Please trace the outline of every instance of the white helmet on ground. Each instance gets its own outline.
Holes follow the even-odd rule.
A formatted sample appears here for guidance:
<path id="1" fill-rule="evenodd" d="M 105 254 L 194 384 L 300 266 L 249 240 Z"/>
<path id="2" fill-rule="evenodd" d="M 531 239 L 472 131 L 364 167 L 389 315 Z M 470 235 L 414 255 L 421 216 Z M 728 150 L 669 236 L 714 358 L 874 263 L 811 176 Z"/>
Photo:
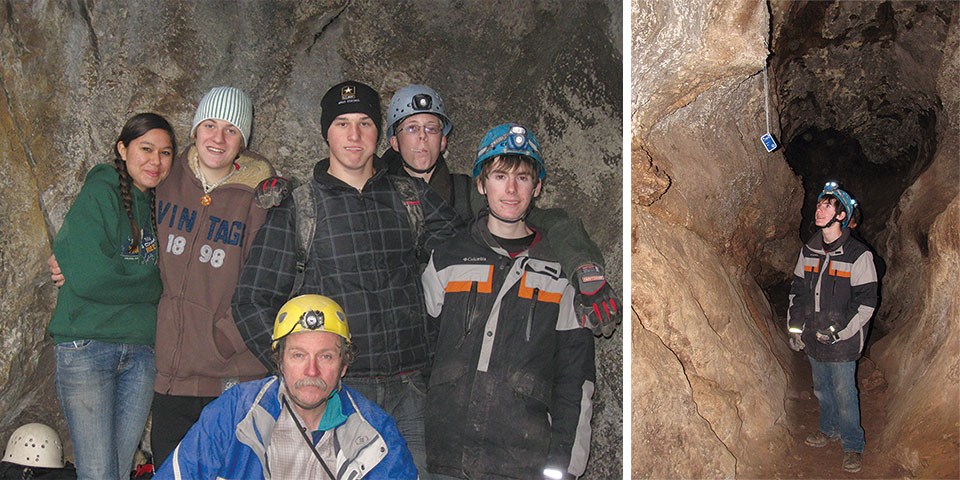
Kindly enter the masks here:
<path id="1" fill-rule="evenodd" d="M 64 463 L 63 447 L 58 434 L 54 429 L 46 425 L 38 423 L 30 423 L 21 426 L 13 432 L 9 438 L 3 461 L 19 465 L 46 468 L 64 468 Z"/>

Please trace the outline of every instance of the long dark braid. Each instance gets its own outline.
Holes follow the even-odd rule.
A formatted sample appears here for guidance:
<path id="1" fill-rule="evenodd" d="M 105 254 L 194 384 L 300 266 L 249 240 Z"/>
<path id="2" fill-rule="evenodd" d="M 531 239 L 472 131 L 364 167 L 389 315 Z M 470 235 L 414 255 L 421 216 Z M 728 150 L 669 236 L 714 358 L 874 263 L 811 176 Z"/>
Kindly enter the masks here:
<path id="1" fill-rule="evenodd" d="M 130 118 L 123 127 L 117 141 L 114 145 L 114 164 L 119 176 L 119 185 L 121 197 L 129 220 L 133 239 L 128 253 L 137 252 L 141 247 L 142 240 L 140 234 L 140 228 L 134 217 L 131 191 L 132 181 L 125 164 L 119 153 L 118 143 L 122 143 L 125 147 L 129 147 L 131 142 L 153 129 L 162 129 L 169 134 L 174 153 L 176 150 L 176 142 L 174 130 L 166 119 L 156 113 L 140 113 Z M 155 192 L 151 188 L 149 194 L 151 209 L 151 220 L 154 234 L 156 236 L 157 228 L 155 198 Z"/>
<path id="2" fill-rule="evenodd" d="M 129 247 L 128 253 L 133 253 L 139 250 L 141 240 L 140 235 L 140 229 L 135 219 L 132 208 L 132 199 L 131 190 L 132 181 L 126 169 L 125 164 L 118 153 L 114 160 L 114 164 L 119 176 L 119 183 L 120 195 L 123 202 L 126 213 L 130 223 L 131 233 L 133 240 Z"/>

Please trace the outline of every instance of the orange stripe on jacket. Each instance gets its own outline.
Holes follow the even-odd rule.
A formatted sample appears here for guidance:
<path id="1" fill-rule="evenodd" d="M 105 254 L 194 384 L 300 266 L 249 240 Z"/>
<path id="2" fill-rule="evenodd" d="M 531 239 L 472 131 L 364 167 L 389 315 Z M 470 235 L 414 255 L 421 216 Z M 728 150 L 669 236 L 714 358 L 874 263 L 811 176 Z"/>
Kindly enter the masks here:
<path id="1" fill-rule="evenodd" d="M 543 302 L 560 304 L 562 296 L 562 292 L 551 292 L 540 290 L 536 299 Z M 526 283 L 527 273 L 525 272 L 522 277 L 519 288 L 518 295 L 520 298 L 533 299 L 533 293 L 534 289 L 529 287 Z"/>
<path id="2" fill-rule="evenodd" d="M 851 273 L 850 271 L 838 270 L 832 267 L 828 270 L 829 275 L 835 276 L 843 278 L 849 278 L 851 277 Z"/>
<path id="3" fill-rule="evenodd" d="M 447 284 L 445 288 L 445 292 L 450 293 L 467 292 L 471 291 L 471 288 L 474 283 L 478 283 L 477 292 L 487 294 L 492 293 L 494 265 L 490 265 L 488 275 L 486 280 L 482 282 L 464 281 L 452 281 Z"/>

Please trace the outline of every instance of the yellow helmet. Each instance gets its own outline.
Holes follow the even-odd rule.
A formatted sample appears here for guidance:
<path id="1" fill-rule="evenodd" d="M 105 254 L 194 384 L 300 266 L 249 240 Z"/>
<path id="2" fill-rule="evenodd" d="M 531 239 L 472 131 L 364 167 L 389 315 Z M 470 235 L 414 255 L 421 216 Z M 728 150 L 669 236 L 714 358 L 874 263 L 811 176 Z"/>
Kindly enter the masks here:
<path id="1" fill-rule="evenodd" d="M 272 338 L 272 349 L 276 350 L 279 340 L 293 333 L 305 330 L 314 331 L 323 331 L 336 334 L 344 338 L 348 344 L 352 343 L 346 317 L 342 308 L 333 300 L 324 296 L 311 294 L 298 296 L 289 300 L 280 308 L 275 321 Z"/>

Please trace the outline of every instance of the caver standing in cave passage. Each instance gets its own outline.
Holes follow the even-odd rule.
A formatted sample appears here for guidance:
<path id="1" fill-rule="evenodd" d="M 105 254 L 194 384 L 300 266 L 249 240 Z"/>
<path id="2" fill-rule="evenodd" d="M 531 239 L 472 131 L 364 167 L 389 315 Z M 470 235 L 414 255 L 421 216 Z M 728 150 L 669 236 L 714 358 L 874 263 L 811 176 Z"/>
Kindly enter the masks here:
<path id="1" fill-rule="evenodd" d="M 390 102 L 385 123 L 386 133 L 391 147 L 382 156 L 391 174 L 422 179 L 455 209 L 464 222 L 470 222 L 485 203 L 469 175 L 450 172 L 444 158 L 448 136 L 454 126 L 445 111 L 444 101 L 436 91 L 424 85 L 407 85 L 396 92 Z M 543 209 L 532 207 L 523 220 L 549 240 L 564 270 L 569 273 L 577 289 L 576 308 L 581 323 L 593 329 L 595 335 L 609 337 L 622 319 L 620 300 L 613 288 L 605 281 L 602 253 L 586 232 L 581 221 L 560 208 Z"/>
<path id="2" fill-rule="evenodd" d="M 812 368 L 814 391 L 820 406 L 819 430 L 805 438 L 806 445 L 821 448 L 839 438 L 844 452 L 843 469 L 849 472 L 860 472 L 865 441 L 860 419 L 858 392 L 856 382 L 856 366 L 864 348 L 869 323 L 877 304 L 877 277 L 872 254 L 864 244 L 852 237 L 848 227 L 856 201 L 834 182 L 828 182 L 818 197 L 814 221 L 819 230 L 802 249 L 794 273 L 787 316 L 791 348 L 797 351 L 805 349 Z"/>

